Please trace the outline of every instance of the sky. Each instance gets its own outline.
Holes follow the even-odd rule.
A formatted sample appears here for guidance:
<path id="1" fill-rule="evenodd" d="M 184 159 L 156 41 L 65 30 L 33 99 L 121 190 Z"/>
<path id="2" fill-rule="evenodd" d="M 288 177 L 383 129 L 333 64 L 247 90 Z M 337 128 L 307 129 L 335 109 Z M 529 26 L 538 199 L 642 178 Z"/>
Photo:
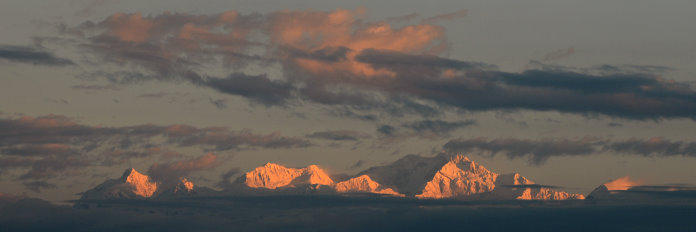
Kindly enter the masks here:
<path id="1" fill-rule="evenodd" d="M 691 26 L 696 1 L 637 1 L 633 0 L 589 1 L 551 0 L 490 1 L 217 1 L 7 0 L 0 3 L 0 147 L 0 181 L 2 192 L 57 201 L 76 199 L 79 194 L 131 167 L 146 173 L 185 175 L 202 186 L 215 187 L 269 161 L 297 168 L 316 163 L 333 173 L 355 174 L 369 167 L 387 164 L 406 155 L 464 154 L 497 173 L 519 172 L 540 184 L 559 186 L 565 191 L 586 194 L 603 182 L 627 175 L 649 184 L 696 184 L 696 134 L 696 27 Z"/>

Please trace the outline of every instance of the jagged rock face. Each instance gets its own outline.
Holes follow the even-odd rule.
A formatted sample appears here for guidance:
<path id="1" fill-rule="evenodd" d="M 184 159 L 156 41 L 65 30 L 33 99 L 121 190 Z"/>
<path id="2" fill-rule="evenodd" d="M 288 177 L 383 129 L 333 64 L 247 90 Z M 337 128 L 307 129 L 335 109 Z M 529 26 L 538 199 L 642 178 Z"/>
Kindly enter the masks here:
<path id="1" fill-rule="evenodd" d="M 272 163 L 268 163 L 249 172 L 244 175 L 244 183 L 247 187 L 256 188 L 276 189 L 282 187 L 293 187 L 301 185 L 332 185 L 333 182 L 327 173 L 315 165 L 311 165 L 305 168 L 300 169 L 292 168 L 288 168 L 284 166 Z"/>
<path id="2" fill-rule="evenodd" d="M 385 187 L 374 181 L 370 177 L 366 175 L 362 175 L 357 177 L 344 181 L 337 183 L 333 188 L 338 192 L 361 192 L 381 194 L 391 195 L 398 196 L 404 196 L 390 188 Z"/>
<path id="3" fill-rule="evenodd" d="M 492 172 L 470 160 L 466 157 L 459 155 L 454 157 L 442 167 L 424 187 L 421 194 L 415 196 L 419 198 L 447 198 L 477 194 L 492 191 L 495 187 L 495 181 L 498 176 L 498 174 Z"/>

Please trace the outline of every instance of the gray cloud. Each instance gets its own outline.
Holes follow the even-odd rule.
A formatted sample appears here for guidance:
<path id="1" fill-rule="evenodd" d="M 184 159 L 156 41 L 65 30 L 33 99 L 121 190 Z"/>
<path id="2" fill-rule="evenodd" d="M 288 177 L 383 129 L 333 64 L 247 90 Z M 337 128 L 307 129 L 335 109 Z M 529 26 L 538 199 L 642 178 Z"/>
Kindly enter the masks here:
<path id="1" fill-rule="evenodd" d="M 658 192 L 671 191 L 669 192 L 678 191 L 691 191 L 692 193 L 696 193 L 696 186 L 695 186 L 688 184 L 670 184 L 666 185 L 645 185 L 633 186 L 627 190 L 624 191 L 632 191 L 636 192 L 641 191 L 649 191 Z"/>
<path id="2" fill-rule="evenodd" d="M 42 189 L 53 189 L 58 187 L 54 184 L 49 183 L 45 181 L 32 181 L 30 182 L 24 182 L 23 185 L 28 189 L 37 193 L 40 193 Z"/>
<path id="3" fill-rule="evenodd" d="M 634 138 L 622 140 L 613 140 L 589 137 L 574 139 L 559 138 L 553 139 L 536 139 L 538 140 L 506 138 L 493 139 L 482 137 L 469 139 L 459 139 L 451 140 L 443 146 L 443 150 L 450 153 L 466 153 L 473 152 L 491 156 L 500 155 L 504 155 L 511 159 L 524 158 L 528 158 L 529 162 L 537 165 L 542 164 L 550 158 L 558 156 L 582 156 L 603 153 L 601 152 L 651 157 L 666 157 L 671 156 L 696 157 L 696 142 L 674 141 L 658 137 L 646 139 L 640 139 Z"/>
<path id="4" fill-rule="evenodd" d="M 376 129 L 379 136 L 376 143 L 377 147 L 386 148 L 394 144 L 402 142 L 414 138 L 420 138 L 424 139 L 435 140 L 450 137 L 452 132 L 459 129 L 468 127 L 476 124 L 475 120 L 465 120 L 451 121 L 435 120 L 425 119 L 427 120 L 422 120 L 403 123 L 397 126 L 387 125 L 378 125 Z"/>
<path id="5" fill-rule="evenodd" d="M 151 176 L 156 180 L 160 181 L 169 182 L 176 181 L 180 177 L 184 177 L 189 174 L 193 172 L 209 169 L 215 167 L 221 163 L 217 156 L 211 153 L 206 154 L 195 158 L 173 162 L 160 164 L 156 163 L 150 166 L 148 173 Z"/>
<path id="6" fill-rule="evenodd" d="M 63 157 L 59 158 L 53 156 L 50 156 L 31 161 L 31 168 L 17 179 L 24 180 L 52 178 L 64 174 L 76 174 L 77 170 L 84 168 L 89 165 L 94 165 L 88 157 L 80 156 Z M 8 167 L 12 169 L 16 167 Z"/>
<path id="7" fill-rule="evenodd" d="M 402 22 L 412 20 L 420 17 L 421 16 L 417 13 L 412 13 L 410 14 L 393 17 L 386 18 L 384 21 L 389 22 Z"/>
<path id="8" fill-rule="evenodd" d="M 328 62 L 335 62 L 346 59 L 346 56 L 350 49 L 346 47 L 328 47 L 313 51 L 310 52 L 299 49 L 298 48 L 288 47 L 281 49 L 286 55 L 296 58 L 300 58 L 307 59 L 316 60 Z"/>
<path id="9" fill-rule="evenodd" d="M 453 12 L 444 14 L 431 17 L 427 18 L 422 21 L 425 23 L 436 23 L 440 21 L 451 20 L 458 18 L 461 18 L 467 16 L 468 12 L 468 10 L 464 9 Z"/>
<path id="10" fill-rule="evenodd" d="M 163 92 L 158 92 L 156 93 L 147 93 L 138 95 L 135 97 L 142 98 L 161 98 L 167 95 L 169 93 Z"/>
<path id="11" fill-rule="evenodd" d="M 25 157 L 40 156 L 53 155 L 61 157 L 70 156 L 75 154 L 79 152 L 71 148 L 71 146 L 63 144 L 25 144 L 18 146 L 8 146 L 0 150 L 0 154 L 1 153 L 8 156 L 18 156 Z"/>
<path id="12" fill-rule="evenodd" d="M 241 170 L 238 168 L 232 168 L 221 175 L 221 179 L 216 185 L 216 186 L 226 189 L 232 186 L 232 180 L 231 178 L 235 176 L 240 173 L 241 173 Z"/>
<path id="13" fill-rule="evenodd" d="M 438 75 L 441 71 L 439 68 L 462 69 L 493 69 L 497 66 L 478 62 L 470 62 L 453 59 L 444 58 L 433 55 L 414 55 L 395 51 L 372 49 L 365 49 L 360 52 L 358 56 L 356 56 L 356 60 L 379 68 L 385 68 L 394 70 L 400 72 L 413 72 L 417 75 L 421 76 L 416 78 L 425 78 Z"/>
<path id="14" fill-rule="evenodd" d="M 68 59 L 62 58 L 57 57 L 51 53 L 44 51 L 38 50 L 33 47 L 0 45 L 0 59 L 10 61 L 12 62 L 27 63 L 38 65 L 60 66 L 73 65 L 74 63 Z"/>
<path id="15" fill-rule="evenodd" d="M 227 107 L 225 99 L 219 99 L 215 100 L 211 97 L 208 98 L 209 102 L 217 108 L 221 110 L 226 108 Z"/>
<path id="16" fill-rule="evenodd" d="M 334 131 L 329 130 L 329 131 L 314 132 L 314 133 L 306 135 L 307 138 L 311 138 L 331 140 L 340 141 L 356 141 L 362 139 L 368 138 L 372 137 L 368 134 L 357 131 L 347 130 L 332 130 Z"/>
<path id="17" fill-rule="evenodd" d="M 438 58 L 424 63 L 429 65 L 413 65 L 407 57 L 412 56 L 412 60 L 422 60 L 423 56 L 400 54 L 391 51 L 385 52 L 368 50 L 370 59 L 361 59 L 377 67 L 388 68 L 399 74 L 398 81 L 380 87 L 397 95 L 405 93 L 443 105 L 473 111 L 500 110 L 518 110 L 522 109 L 583 114 L 598 114 L 631 119 L 648 119 L 685 117 L 693 119 L 696 114 L 696 93 L 688 84 L 663 79 L 649 73 L 636 73 L 632 70 L 625 70 L 618 68 L 610 73 L 591 74 L 566 70 L 561 68 L 528 70 L 520 73 L 514 73 L 491 70 L 467 63 L 461 63 Z M 443 72 L 443 67 L 461 69 L 461 73 L 448 78 L 439 78 L 439 73 Z"/>
<path id="18" fill-rule="evenodd" d="M 402 124 L 402 126 L 410 129 L 417 133 L 433 133 L 437 135 L 443 136 L 447 135 L 451 132 L 458 129 L 468 127 L 476 124 L 476 121 L 472 120 L 463 120 L 450 122 L 446 121 L 438 120 L 422 120 L 408 123 Z"/>
<path id="19" fill-rule="evenodd" d="M 392 126 L 388 125 L 382 125 L 377 127 L 377 132 L 384 135 L 393 135 L 395 132 L 396 128 Z"/>
<path id="20" fill-rule="evenodd" d="M 242 73 L 234 73 L 225 78 L 210 78 L 203 84 L 224 93 L 241 96 L 245 97 L 253 101 L 261 103 L 265 105 L 281 105 L 287 101 L 291 96 L 293 89 L 292 84 L 271 80 L 265 76 L 267 75 L 250 76 Z"/>
<path id="21" fill-rule="evenodd" d="M 70 87 L 73 89 L 84 90 L 102 91 L 100 90 L 112 90 L 117 91 L 122 89 L 112 85 L 74 85 Z"/>
<path id="22" fill-rule="evenodd" d="M 349 109 L 331 109 L 333 110 L 329 110 L 329 114 L 338 117 L 352 118 L 364 121 L 375 121 L 379 118 L 377 115 L 368 113 L 362 114 Z"/>
<path id="23" fill-rule="evenodd" d="M 595 147 L 597 142 L 596 139 L 588 138 L 575 140 L 563 139 L 548 139 L 538 140 L 516 139 L 499 139 L 476 138 L 472 139 L 465 139 L 451 140 L 442 147 L 446 151 L 454 153 L 480 152 L 486 155 L 494 156 L 498 154 L 506 155 L 509 159 L 528 157 L 530 162 L 534 164 L 543 164 L 549 157 L 556 156 L 569 156 L 588 155 L 598 151 Z"/>
<path id="24" fill-rule="evenodd" d="M 696 157 L 696 142 L 674 141 L 658 137 L 654 137 L 649 139 L 638 139 L 634 138 L 623 141 L 614 142 L 605 146 L 605 149 L 611 151 L 627 154 L 633 154 L 645 156 L 677 156 Z"/>
<path id="25" fill-rule="evenodd" d="M 195 146 L 205 150 L 225 151 L 230 150 L 294 148 L 312 146 L 310 142 L 304 139 L 283 136 L 278 133 L 256 134 L 248 130 L 235 131 L 222 127 L 198 128 L 186 125 L 170 125 L 166 126 L 150 125 L 143 125 L 116 127 L 96 127 L 80 124 L 64 116 L 55 115 L 35 117 L 23 116 L 19 118 L 0 118 L 0 171 L 11 169 L 21 169 L 27 171 L 17 179 L 39 179 L 55 177 L 61 174 L 70 174 L 93 165 L 117 165 L 131 159 L 148 157 L 159 155 L 171 158 L 173 152 L 158 146 L 191 147 Z"/>
<path id="26" fill-rule="evenodd" d="M 571 48 L 556 50 L 546 54 L 543 59 L 543 61 L 547 61 L 554 60 L 562 59 L 570 56 L 574 54 L 575 53 L 575 49 L 571 47 Z"/>
<path id="27" fill-rule="evenodd" d="M 366 162 L 365 160 L 359 160 L 348 168 L 353 169 L 355 169 L 363 167 Z"/>
<path id="28" fill-rule="evenodd" d="M 611 122 L 607 124 L 607 126 L 612 127 L 623 127 L 624 125 L 620 123 L 616 122 Z"/>

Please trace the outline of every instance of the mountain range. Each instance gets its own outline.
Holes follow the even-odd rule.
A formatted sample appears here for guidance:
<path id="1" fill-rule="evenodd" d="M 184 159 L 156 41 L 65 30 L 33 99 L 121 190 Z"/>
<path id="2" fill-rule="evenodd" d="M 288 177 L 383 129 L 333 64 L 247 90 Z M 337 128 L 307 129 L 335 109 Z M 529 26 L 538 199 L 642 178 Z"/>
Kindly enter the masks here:
<path id="1" fill-rule="evenodd" d="M 442 154 L 432 157 L 425 157 L 414 155 L 408 155 L 388 165 L 369 168 L 353 176 L 331 175 L 317 165 L 312 165 L 302 168 L 292 168 L 270 162 L 243 174 L 222 191 L 216 191 L 209 188 L 196 186 L 184 177 L 180 177 L 174 181 L 155 181 L 150 177 L 131 168 L 127 169 L 120 178 L 108 180 L 83 194 L 80 200 L 123 199 L 154 199 L 217 195 L 312 194 L 338 194 L 342 195 L 361 194 L 428 199 L 497 200 L 575 200 L 584 199 L 584 195 L 558 191 L 549 186 L 539 185 L 518 173 L 500 174 L 491 171 L 462 155 L 450 156 Z"/>
<path id="2" fill-rule="evenodd" d="M 120 178 L 108 180 L 97 186 L 83 193 L 80 200 L 124 199 L 174 198 L 181 197 L 203 195 L 213 195 L 216 191 L 212 189 L 204 187 L 195 187 L 194 183 L 183 177 L 171 182 L 156 182 L 150 177 L 137 171 L 132 168 L 128 168 Z"/>

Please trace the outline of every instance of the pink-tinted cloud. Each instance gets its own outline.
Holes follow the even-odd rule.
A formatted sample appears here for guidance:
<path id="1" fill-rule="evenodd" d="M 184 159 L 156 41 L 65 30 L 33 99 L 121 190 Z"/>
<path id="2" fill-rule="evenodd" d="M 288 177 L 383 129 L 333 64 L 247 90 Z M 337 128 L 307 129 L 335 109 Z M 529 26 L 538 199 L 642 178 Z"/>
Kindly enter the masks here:
<path id="1" fill-rule="evenodd" d="M 433 116 L 449 109 L 460 109 L 472 111 L 519 110 L 553 111 L 586 115 L 602 114 L 614 117 L 643 120 L 665 118 L 696 118 L 696 91 L 688 84 L 661 78 L 656 74 L 670 69 L 658 66 L 623 66 L 603 65 L 583 70 L 564 67 L 545 67 L 517 72 L 501 72 L 493 65 L 443 57 L 448 48 L 444 28 L 430 23 L 465 16 L 465 10 L 428 18 L 422 23 L 393 24 L 388 21 L 369 21 L 364 9 L 350 10 L 339 9 L 332 11 L 280 11 L 263 14 L 242 14 L 232 11 L 219 14 L 203 15 L 165 13 L 157 15 L 116 14 L 99 23 L 86 23 L 64 29 L 91 55 L 97 54 L 106 63 L 116 63 L 128 69 L 110 73 L 99 71 L 87 75 L 103 76 L 110 81 L 123 84 L 146 80 L 182 80 L 248 99 L 265 106 L 284 106 L 308 102 L 347 108 L 359 111 L 382 111 L 394 116 L 413 114 Z M 242 72 L 249 67 L 258 68 L 279 67 L 280 75 L 262 74 L 250 75 Z M 206 71 L 221 67 L 234 69 L 225 75 L 215 77 Z M 571 48 L 548 55 L 546 59 L 559 59 L 573 53 Z"/>
<path id="2" fill-rule="evenodd" d="M 363 50 L 368 49 L 394 50 L 400 52 L 438 54 L 446 49 L 443 27 L 426 24 L 417 24 L 396 28 L 384 21 L 374 22 L 365 21 L 365 9 L 349 10 L 339 9 L 334 11 L 279 11 L 264 15 L 253 14 L 245 15 L 232 11 L 214 15 L 198 15 L 165 13 L 160 15 L 144 16 L 139 13 L 131 14 L 117 13 L 96 24 L 84 24 L 71 29 L 90 41 L 88 46 L 106 55 L 105 59 L 116 62 L 142 61 L 133 63 L 161 72 L 169 66 L 167 63 L 176 62 L 183 56 L 210 61 L 212 57 L 221 55 L 228 65 L 237 66 L 255 58 L 249 48 L 267 49 L 266 54 L 284 54 L 277 49 L 298 49 L 307 53 L 334 48 L 347 48 L 349 52 L 343 60 L 331 63 L 305 57 L 269 57 L 270 60 L 280 60 L 312 72 L 349 72 L 354 75 L 365 76 L 385 75 L 394 76 L 387 70 L 378 70 L 353 58 Z M 183 62 L 177 65 L 188 65 Z"/>
<path id="3" fill-rule="evenodd" d="M 110 29 L 112 34 L 124 41 L 133 42 L 142 42 L 146 40 L 150 35 L 150 31 L 155 23 L 152 20 L 142 17 L 141 13 L 129 14 L 118 13 L 111 16 L 105 20 L 104 24 Z"/>
<path id="4" fill-rule="evenodd" d="M 347 47 L 348 51 L 343 59 L 336 61 L 327 61 L 318 59 L 294 58 L 289 61 L 307 71 L 315 73 L 348 72 L 356 76 L 368 77 L 377 76 L 395 76 L 393 72 L 383 69 L 376 69 L 368 64 L 355 60 L 355 56 L 366 49 L 376 49 L 389 50 L 410 53 L 438 53 L 443 51 L 443 47 L 436 47 L 444 42 L 444 29 L 440 27 L 426 24 L 420 25 L 411 25 L 400 28 L 394 28 L 389 23 L 383 22 L 366 23 L 362 19 L 364 15 L 364 10 L 359 9 L 354 11 L 340 10 L 329 12 L 317 12 L 313 11 L 297 12 L 284 11 L 275 13 L 271 17 L 271 37 L 273 42 L 280 46 L 287 46 L 309 52 L 313 52 L 332 48 Z"/>

